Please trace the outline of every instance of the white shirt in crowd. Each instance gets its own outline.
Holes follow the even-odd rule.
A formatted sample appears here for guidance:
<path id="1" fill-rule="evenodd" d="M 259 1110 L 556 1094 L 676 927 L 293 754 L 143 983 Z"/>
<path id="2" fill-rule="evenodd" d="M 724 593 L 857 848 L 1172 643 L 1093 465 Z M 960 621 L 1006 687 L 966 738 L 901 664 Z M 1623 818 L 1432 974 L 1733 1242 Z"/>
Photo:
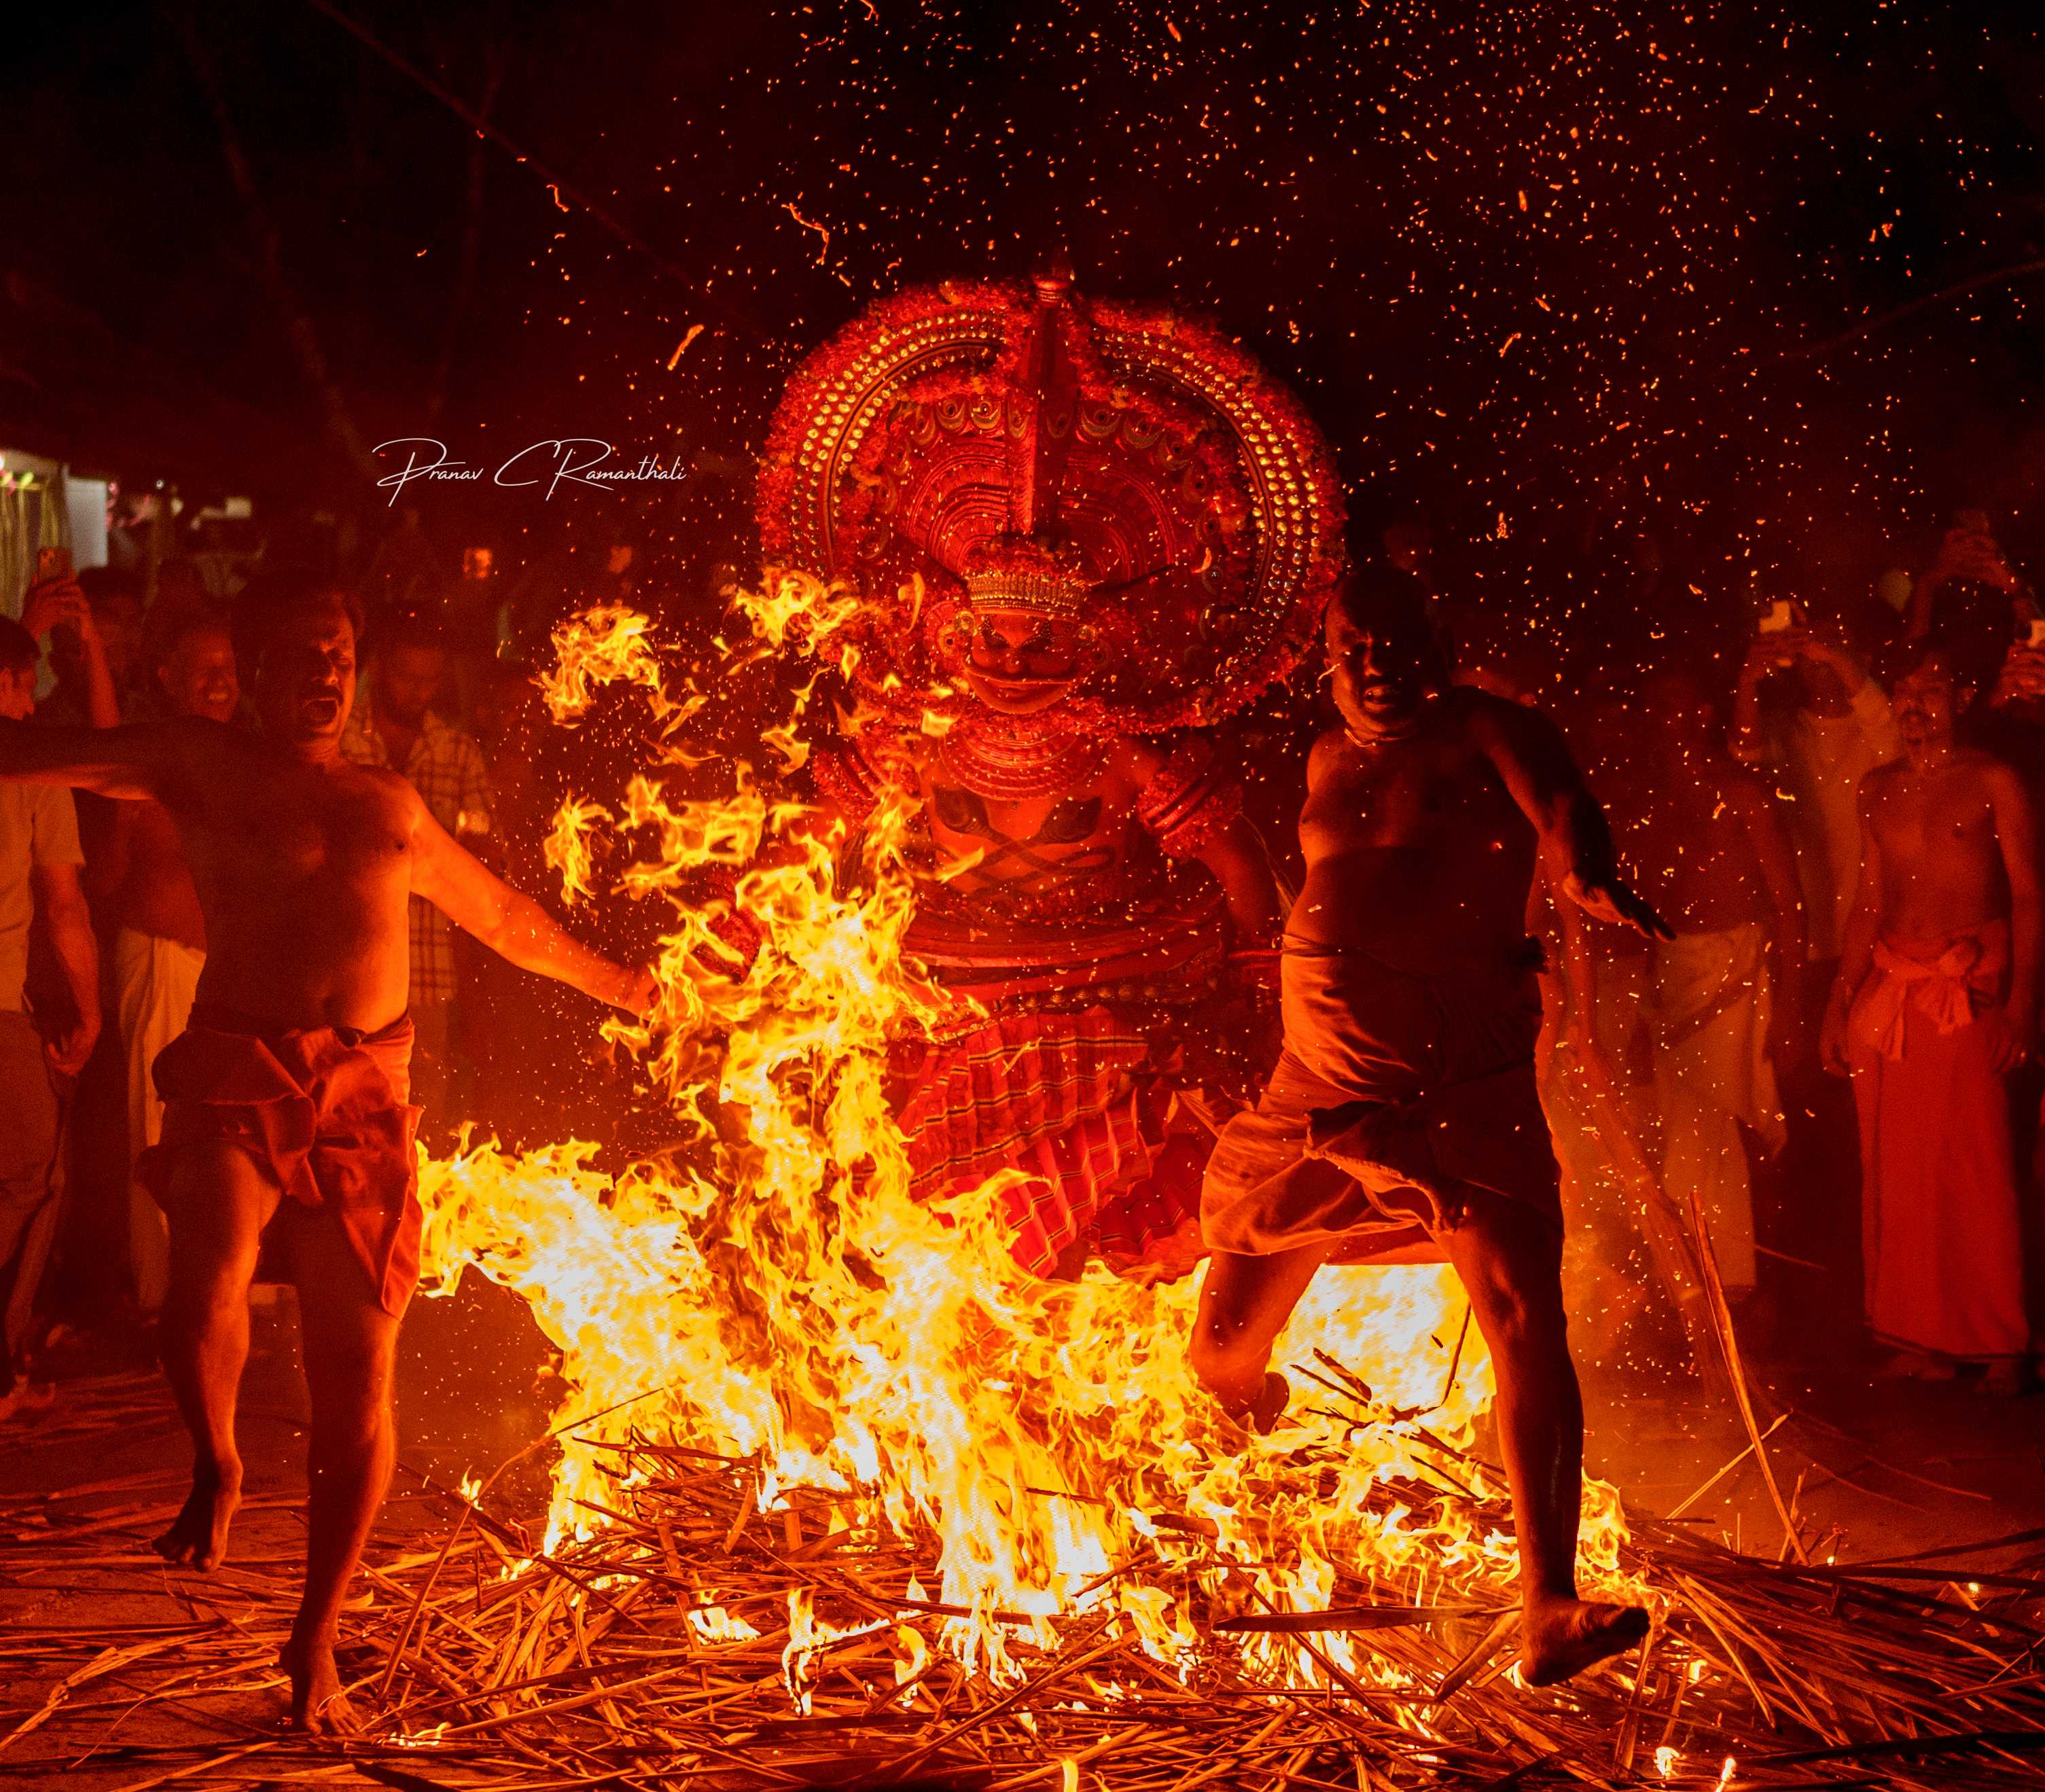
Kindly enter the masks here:
<path id="1" fill-rule="evenodd" d="M 1856 895 L 1859 868 L 1858 788 L 1866 772 L 1901 756 L 1901 745 L 1886 697 L 1872 680 L 1863 680 L 1841 716 L 1824 716 L 1800 706 L 1783 720 L 1764 727 L 1758 766 L 1775 779 L 1785 802 L 1784 816 L 1796 852 L 1811 959 L 1837 958 Z M 1734 755 L 1757 763 L 1735 740 Z"/>

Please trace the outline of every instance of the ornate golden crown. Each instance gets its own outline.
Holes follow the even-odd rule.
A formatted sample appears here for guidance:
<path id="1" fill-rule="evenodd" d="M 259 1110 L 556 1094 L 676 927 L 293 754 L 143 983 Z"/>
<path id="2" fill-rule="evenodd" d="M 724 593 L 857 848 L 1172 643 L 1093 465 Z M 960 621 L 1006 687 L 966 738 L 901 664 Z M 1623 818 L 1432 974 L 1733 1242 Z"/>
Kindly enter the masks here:
<path id="1" fill-rule="evenodd" d="M 1062 619 L 1078 617 L 1088 584 L 1071 548 L 1005 531 L 970 553 L 962 574 L 969 604 L 976 610 L 1015 610 L 1038 612 Z"/>

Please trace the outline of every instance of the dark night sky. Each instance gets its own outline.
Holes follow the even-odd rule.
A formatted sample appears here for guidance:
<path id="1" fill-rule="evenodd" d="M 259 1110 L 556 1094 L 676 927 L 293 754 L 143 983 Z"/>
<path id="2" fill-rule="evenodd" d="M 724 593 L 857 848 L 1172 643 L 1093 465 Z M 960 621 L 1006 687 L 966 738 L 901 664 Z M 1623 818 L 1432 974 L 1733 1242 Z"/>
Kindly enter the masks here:
<path id="1" fill-rule="evenodd" d="M 1062 244 L 1088 286 L 1208 311 L 1296 383 L 1334 441 L 1360 520 L 1423 503 L 1479 573 L 1573 528 L 1587 492 L 1602 486 L 1727 583 L 1747 554 L 1862 577 L 1966 501 L 1999 505 L 2020 546 L 2045 537 L 2012 481 L 2045 356 L 2037 274 L 1996 284 L 1814 355 L 1800 351 L 1942 286 L 2045 256 L 2045 52 L 2024 10 L 1864 0 L 1853 6 L 1204 0 L 963 5 L 951 0 L 493 6 L 345 0 L 349 17 L 472 105 L 495 82 L 491 121 L 620 222 L 632 248 L 303 0 L 200 5 L 190 23 L 278 231 L 283 267 L 364 439 L 431 433 L 475 458 L 542 436 L 587 435 L 696 460 L 699 477 L 658 518 L 743 558 L 744 467 L 788 367 L 872 296 L 953 272 L 1017 274 Z M 372 514 L 380 498 L 337 449 L 260 265 L 259 242 L 176 15 L 144 6 L 74 6 L 13 22 L 6 263 L 277 421 L 289 445 L 253 475 Z M 531 502 L 482 514 L 429 498 L 429 526 L 514 533 L 535 526 Z M 707 327 L 672 372 L 666 363 L 695 323 Z M 473 190 L 474 275 L 461 276 Z"/>

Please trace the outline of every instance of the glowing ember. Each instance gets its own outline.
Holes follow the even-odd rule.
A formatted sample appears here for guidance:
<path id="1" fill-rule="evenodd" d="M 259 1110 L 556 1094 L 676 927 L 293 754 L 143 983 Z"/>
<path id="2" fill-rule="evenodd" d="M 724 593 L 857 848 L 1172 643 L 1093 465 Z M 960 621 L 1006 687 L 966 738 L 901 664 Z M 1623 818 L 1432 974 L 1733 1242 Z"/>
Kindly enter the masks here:
<path id="1" fill-rule="evenodd" d="M 1196 1286 L 1137 1287 L 1095 1266 L 1076 1283 L 1021 1279 L 998 1222 L 999 1180 L 944 1213 L 911 1201 L 905 1147 L 883 1097 L 886 1044 L 940 1001 L 899 951 L 915 898 L 903 852 L 909 813 L 884 805 L 848 867 L 803 830 L 805 809 L 769 803 L 740 769 L 726 799 L 671 801 L 656 775 L 635 778 L 615 808 L 571 802 L 549 851 L 569 894 L 589 890 L 593 841 L 612 828 L 632 857 L 619 887 L 671 905 L 657 1009 L 645 1028 L 614 1023 L 694 1128 L 690 1152 L 610 1178 L 589 1167 L 594 1148 L 569 1143 L 513 1158 L 487 1146 L 424 1168 L 427 1271 L 446 1294 L 468 1266 L 522 1294 L 562 1356 L 571 1413 L 598 1414 L 566 1437 L 549 1522 L 549 1545 L 630 1499 L 603 1444 L 641 1436 L 752 1460 L 757 1509 L 775 1513 L 795 1485 L 831 1491 L 842 1524 L 884 1526 L 928 1548 L 941 1576 L 939 1644 L 986 1674 L 1011 1676 L 1010 1638 L 1055 1648 L 1054 1615 L 1119 1613 L 1156 1658 L 1188 1675 L 1199 1636 L 1184 1603 L 1190 1588 L 1242 1613 L 1321 1609 L 1366 1598 L 1498 1606 L 1510 1603 L 1513 1542 L 1476 1526 L 1436 1441 L 1463 1446 L 1491 1393 L 1490 1371 L 1453 1272 L 1435 1266 L 1324 1272 L 1281 1345 L 1301 1397 L 1273 1436 L 1243 1437 L 1198 1390 L 1184 1364 Z M 637 686 L 664 730 L 687 707 L 666 692 L 643 618 L 613 608 L 565 627 L 549 691 L 580 715 L 607 682 Z M 799 1712 L 829 1649 L 855 1636 L 911 1686 L 930 1655 L 912 1606 L 899 1623 L 838 1632 L 795 1593 L 782 1672 Z M 1245 1666 L 1275 1675 L 1396 1679 L 1391 1663 L 1341 1634 L 1248 1636 Z M 767 641 L 807 644 L 838 594 L 790 578 L 748 604 Z M 730 867 L 762 943 L 742 979 L 701 897 L 703 867 Z M 1616 1499 L 1593 1484 L 1583 1556 L 1592 1585 L 1613 1589 L 1620 1531 Z M 689 1622 L 703 1638 L 757 1634 L 702 1589 Z M 1342 1373 L 1369 1386 L 1317 1401 L 1315 1384 Z M 1302 1472 L 1296 1452 L 1310 1445 L 1323 1466 Z"/>

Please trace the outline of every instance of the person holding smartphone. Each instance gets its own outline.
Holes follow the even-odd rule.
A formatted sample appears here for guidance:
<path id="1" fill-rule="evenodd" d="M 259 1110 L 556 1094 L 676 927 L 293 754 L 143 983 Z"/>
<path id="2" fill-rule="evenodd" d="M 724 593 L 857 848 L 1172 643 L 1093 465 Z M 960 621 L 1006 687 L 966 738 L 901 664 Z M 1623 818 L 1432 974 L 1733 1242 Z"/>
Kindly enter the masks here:
<path id="1" fill-rule="evenodd" d="M 1908 633 L 1911 637 L 1935 639 L 1962 685 L 1981 694 L 1993 690 L 2011 643 L 2016 635 L 2019 609 L 2033 594 L 1997 543 L 1987 512 L 1970 508 L 1956 512 L 1931 564 L 1916 583 L 1912 596 Z"/>

